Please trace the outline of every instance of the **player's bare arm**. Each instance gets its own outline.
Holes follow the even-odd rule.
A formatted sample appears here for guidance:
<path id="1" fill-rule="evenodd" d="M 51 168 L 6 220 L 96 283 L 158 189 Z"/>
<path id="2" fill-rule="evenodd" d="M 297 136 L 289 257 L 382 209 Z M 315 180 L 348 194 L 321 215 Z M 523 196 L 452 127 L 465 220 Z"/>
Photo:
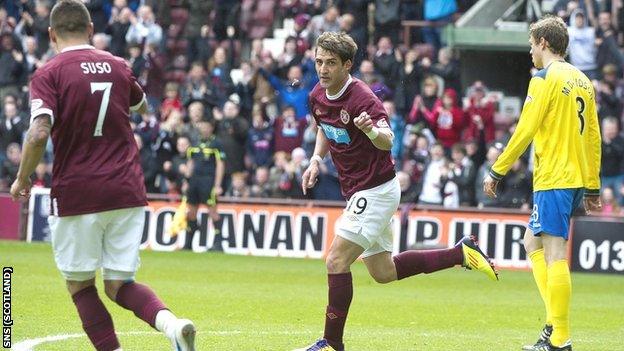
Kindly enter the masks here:
<path id="1" fill-rule="evenodd" d="M 225 169 L 225 164 L 223 160 L 222 160 L 220 156 L 216 156 L 216 169 L 215 184 L 214 188 L 216 195 L 221 195 L 223 192 L 222 186 L 222 182 L 224 177 Z"/>
<path id="2" fill-rule="evenodd" d="M 367 135 L 371 140 L 374 146 L 381 150 L 387 151 L 392 149 L 393 141 L 394 136 L 389 128 L 379 128 L 374 126 L 370 116 L 367 112 L 363 112 L 357 117 L 353 121 L 355 126 Z"/>
<path id="3" fill-rule="evenodd" d="M 328 152 L 329 148 L 329 143 L 326 137 L 321 128 L 318 128 L 315 147 L 314 151 L 314 155 L 311 159 L 308 167 L 302 176 L 302 190 L 304 195 L 308 194 L 307 193 L 307 189 L 312 187 L 316 184 L 319 171 L 319 164 Z"/>
<path id="4" fill-rule="evenodd" d="M 193 160 L 189 157 L 187 160 L 186 167 L 187 165 L 186 170 L 185 174 L 184 174 L 186 178 L 190 178 L 193 174 L 194 170 L 194 164 Z"/>
<path id="5" fill-rule="evenodd" d="M 30 177 L 44 154 L 48 139 L 52 128 L 51 119 L 49 115 L 42 115 L 35 118 L 28 131 L 25 139 L 22 154 L 22 159 L 16 179 L 12 185 L 10 191 L 13 200 L 25 199 L 29 198 L 31 185 Z"/>

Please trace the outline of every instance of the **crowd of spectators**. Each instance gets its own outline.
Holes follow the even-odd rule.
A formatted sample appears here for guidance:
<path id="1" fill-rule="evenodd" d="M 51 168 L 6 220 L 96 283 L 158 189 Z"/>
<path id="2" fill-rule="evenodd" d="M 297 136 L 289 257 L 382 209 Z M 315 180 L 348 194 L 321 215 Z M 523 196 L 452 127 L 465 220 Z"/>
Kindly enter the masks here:
<path id="1" fill-rule="evenodd" d="M 488 89 L 487 82 L 475 81 L 463 86 L 460 77 L 460 57 L 442 43 L 439 24 L 453 21 L 477 1 L 438 0 L 83 0 L 90 12 L 95 29 L 93 46 L 125 58 L 144 90 L 150 107 L 147 114 L 132 116 L 131 122 L 140 152 L 148 193 L 181 194 L 185 188 L 187 147 L 199 142 L 198 122 L 211 120 L 226 157 L 225 196 L 244 198 L 252 197 L 303 198 L 300 182 L 314 146 L 316 128 L 308 109 L 308 94 L 317 81 L 314 65 L 314 41 L 323 31 L 346 31 L 359 46 L 352 74 L 367 83 L 384 104 L 396 139 L 392 151 L 401 185 L 403 203 L 461 206 L 531 208 L 531 152 L 519 160 L 501 184 L 497 199 L 487 199 L 482 190 L 482 180 L 512 134 L 516 121 L 500 122 L 497 95 Z M 624 105 L 623 11 L 620 1 L 559 0 L 553 10 L 570 23 L 569 60 L 595 81 L 603 136 L 603 199 L 607 213 L 620 213 L 624 200 L 624 139 L 621 134 Z M 14 179 L 20 159 L 20 146 L 28 125 L 28 80 L 34 71 L 54 56 L 47 31 L 52 0 L 5 0 L 0 7 L 0 191 L 6 191 Z M 319 181 L 308 199 L 341 200 L 336 168 L 328 156 L 321 166 Z M 36 186 L 51 186 L 51 146 L 33 178 Z M 412 29 L 410 44 L 403 41 L 401 20 L 426 20 L 431 25 Z"/>

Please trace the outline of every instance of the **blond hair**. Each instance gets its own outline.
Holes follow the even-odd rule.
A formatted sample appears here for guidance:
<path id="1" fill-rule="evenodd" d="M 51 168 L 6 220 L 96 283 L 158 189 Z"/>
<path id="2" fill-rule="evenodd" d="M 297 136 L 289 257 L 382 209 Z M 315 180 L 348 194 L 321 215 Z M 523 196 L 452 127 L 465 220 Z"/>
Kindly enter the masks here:
<path id="1" fill-rule="evenodd" d="M 316 46 L 321 48 L 338 56 L 343 63 L 349 60 L 353 62 L 355 54 L 358 48 L 357 45 L 351 36 L 343 32 L 323 32 L 318 38 L 316 42 Z"/>
<path id="2" fill-rule="evenodd" d="M 544 38 L 547 43 L 549 48 L 553 53 L 561 56 L 565 56 L 569 41 L 569 37 L 567 28 L 564 22 L 560 17 L 548 15 L 536 22 L 531 24 L 529 28 L 529 34 L 537 44 L 541 38 Z"/>

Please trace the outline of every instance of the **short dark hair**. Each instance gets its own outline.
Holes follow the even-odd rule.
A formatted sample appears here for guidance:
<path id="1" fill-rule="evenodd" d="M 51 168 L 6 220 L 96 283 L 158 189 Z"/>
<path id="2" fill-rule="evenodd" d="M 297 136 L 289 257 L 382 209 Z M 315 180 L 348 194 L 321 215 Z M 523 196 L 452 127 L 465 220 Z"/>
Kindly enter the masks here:
<path id="1" fill-rule="evenodd" d="M 86 34 L 88 28 L 91 22 L 90 14 L 84 4 L 79 0 L 59 0 L 52 9 L 50 16 L 50 27 L 60 36 Z"/>
<path id="2" fill-rule="evenodd" d="M 529 28 L 529 35 L 534 39 L 536 43 L 539 42 L 540 38 L 544 38 L 548 44 L 548 46 L 553 53 L 563 56 L 565 56 L 569 41 L 569 37 L 567 27 L 561 18 L 553 15 L 548 15 L 536 22 L 531 24 Z"/>
<path id="3" fill-rule="evenodd" d="M 347 60 L 353 61 L 358 48 L 357 45 L 351 36 L 343 32 L 325 32 L 319 36 L 316 42 L 316 46 L 337 55 L 344 64 Z"/>

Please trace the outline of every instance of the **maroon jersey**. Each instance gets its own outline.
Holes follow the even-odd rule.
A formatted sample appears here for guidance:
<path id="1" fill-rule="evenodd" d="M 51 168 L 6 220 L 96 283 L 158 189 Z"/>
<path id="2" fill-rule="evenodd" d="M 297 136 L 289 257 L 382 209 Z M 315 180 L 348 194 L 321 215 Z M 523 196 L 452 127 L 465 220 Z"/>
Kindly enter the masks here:
<path id="1" fill-rule="evenodd" d="M 355 78 L 350 78 L 350 82 L 342 93 L 335 97 L 328 98 L 326 90 L 317 84 L 310 94 L 310 109 L 315 120 L 329 141 L 329 149 L 333 160 L 338 172 L 343 196 L 348 199 L 356 192 L 378 186 L 394 178 L 395 174 L 394 167 L 390 152 L 378 149 L 366 135 L 353 124 L 353 119 L 366 111 L 371 117 L 374 126 L 381 128 L 389 128 L 389 119 L 381 102 L 365 83 Z"/>
<path id="2" fill-rule="evenodd" d="M 30 85 L 31 119 L 45 114 L 50 115 L 53 123 L 51 132 L 54 149 L 53 176 L 51 192 L 52 215 L 67 216 L 147 205 L 142 172 L 138 152 L 129 121 L 130 106 L 136 106 L 142 102 L 144 95 L 124 60 L 86 45 L 67 48 L 34 73 Z"/>

